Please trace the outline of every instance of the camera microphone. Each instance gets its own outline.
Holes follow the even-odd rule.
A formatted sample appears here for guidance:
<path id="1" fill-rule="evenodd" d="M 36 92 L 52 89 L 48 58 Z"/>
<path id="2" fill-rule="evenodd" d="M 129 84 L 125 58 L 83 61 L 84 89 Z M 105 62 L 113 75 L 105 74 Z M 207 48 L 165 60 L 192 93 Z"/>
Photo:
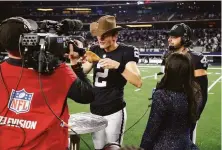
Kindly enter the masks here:
<path id="1" fill-rule="evenodd" d="M 74 20 L 69 19 L 65 19 L 60 22 L 61 24 L 61 31 L 64 33 L 69 33 L 70 31 L 74 31 L 81 30 L 83 26 L 83 23 L 79 20 L 74 19 Z"/>

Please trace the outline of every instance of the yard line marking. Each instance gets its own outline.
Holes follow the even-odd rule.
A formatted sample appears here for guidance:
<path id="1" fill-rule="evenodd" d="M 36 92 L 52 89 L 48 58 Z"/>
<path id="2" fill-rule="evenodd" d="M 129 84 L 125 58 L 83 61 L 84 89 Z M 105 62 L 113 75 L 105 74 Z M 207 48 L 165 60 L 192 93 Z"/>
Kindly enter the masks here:
<path id="1" fill-rule="evenodd" d="M 222 74 L 217 72 L 216 72 L 215 74 Z"/>
<path id="2" fill-rule="evenodd" d="M 149 77 L 154 77 L 156 75 L 152 75 L 150 76 L 146 76 L 142 77 L 142 79 L 151 78 Z"/>
<path id="3" fill-rule="evenodd" d="M 207 72 L 207 74 L 212 74 L 212 72 Z"/>
<path id="4" fill-rule="evenodd" d="M 143 72 L 148 72 L 148 70 L 140 70 Z"/>
<path id="5" fill-rule="evenodd" d="M 136 89 L 135 92 L 137 92 L 141 90 L 142 89 Z"/>
<path id="6" fill-rule="evenodd" d="M 213 95 L 215 93 L 209 93 L 207 94 L 212 94 Z"/>
<path id="7" fill-rule="evenodd" d="M 154 75 L 150 75 L 152 76 L 145 76 L 141 78 L 143 79 L 145 79 L 156 76 Z M 140 88 L 139 88 L 134 91 L 137 92 L 141 90 Z"/>
<path id="8" fill-rule="evenodd" d="M 143 66 L 145 65 L 142 66 L 138 65 L 139 68 L 144 68 L 142 69 L 151 68 L 159 68 L 163 66 Z M 208 70 L 222 70 L 222 68 L 210 68 L 209 66 Z"/>
<path id="9" fill-rule="evenodd" d="M 221 75 L 213 84 L 211 84 L 211 86 L 208 88 L 208 92 L 215 86 L 216 83 L 219 82 L 222 77 Z M 197 123 L 195 128 L 193 132 L 193 140 L 192 140 L 194 144 L 196 143 L 196 130 L 197 130 Z M 208 93 L 209 95 L 210 93 Z M 198 122 L 197 122 L 198 123 Z"/>
<path id="10" fill-rule="evenodd" d="M 207 69 L 217 70 L 221 70 L 222 68 L 209 68 Z"/>
<path id="11" fill-rule="evenodd" d="M 158 68 L 162 66 L 142 66 L 138 65 L 139 68 Z"/>
<path id="12" fill-rule="evenodd" d="M 155 76 L 156 75 L 153 75 L 149 76 L 145 76 L 141 78 L 144 79 L 150 78 Z M 135 88 L 135 92 L 137 92 L 141 90 L 140 88 L 136 89 Z"/>
<path id="13" fill-rule="evenodd" d="M 208 93 L 216 84 L 216 83 L 220 81 L 222 77 L 221 75 L 215 82 L 211 84 L 211 85 L 208 89 Z"/>

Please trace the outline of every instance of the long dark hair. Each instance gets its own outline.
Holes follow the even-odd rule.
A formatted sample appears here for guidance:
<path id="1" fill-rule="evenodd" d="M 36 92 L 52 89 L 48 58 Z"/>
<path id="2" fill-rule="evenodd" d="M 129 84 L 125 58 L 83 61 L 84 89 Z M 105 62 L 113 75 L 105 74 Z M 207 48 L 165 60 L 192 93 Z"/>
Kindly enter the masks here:
<path id="1" fill-rule="evenodd" d="M 189 54 L 172 53 L 168 58 L 167 57 L 165 68 L 165 74 L 161 80 L 157 85 L 157 89 L 163 89 L 175 91 L 185 92 L 187 96 L 188 100 L 189 120 L 191 123 L 195 122 L 199 119 L 199 115 L 198 106 L 200 99 L 200 89 L 199 85 L 195 82 L 194 72 L 194 68 L 190 58 Z"/>

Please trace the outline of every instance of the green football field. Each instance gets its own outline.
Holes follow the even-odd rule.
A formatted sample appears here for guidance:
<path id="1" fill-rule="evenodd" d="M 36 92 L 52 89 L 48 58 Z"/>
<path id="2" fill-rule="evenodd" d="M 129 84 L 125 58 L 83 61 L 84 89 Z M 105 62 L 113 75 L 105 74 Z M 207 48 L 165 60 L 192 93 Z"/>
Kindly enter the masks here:
<path id="1" fill-rule="evenodd" d="M 197 144 L 201 150 L 221 150 L 221 76 L 222 78 L 221 72 L 221 68 L 217 67 L 209 67 L 208 72 L 209 85 L 208 90 L 208 101 L 206 105 L 205 109 L 198 123 L 197 130 Z M 160 71 L 160 68 L 157 66 L 140 66 L 141 75 L 143 80 L 143 85 L 141 89 L 137 89 L 137 88 L 129 84 L 126 85 L 125 90 L 125 99 L 127 103 L 127 117 L 128 117 L 126 129 L 127 129 L 139 119 L 143 115 L 151 101 L 148 100 L 151 96 L 152 89 L 160 79 L 162 77 L 154 78 L 154 74 Z M 126 145 L 132 145 L 139 146 L 143 132 L 147 123 L 148 118 L 150 109 L 149 109 L 148 113 L 144 116 L 142 120 L 126 133 L 125 132 L 123 144 Z M 69 105 L 70 113 L 89 112 L 89 105 L 76 104 L 75 102 L 68 100 Z M 91 149 L 94 149 L 90 134 L 80 136 L 90 145 Z M 81 140 L 81 145 L 80 150 L 87 150 L 87 148 Z M 90 79 L 92 77 L 89 75 Z"/>

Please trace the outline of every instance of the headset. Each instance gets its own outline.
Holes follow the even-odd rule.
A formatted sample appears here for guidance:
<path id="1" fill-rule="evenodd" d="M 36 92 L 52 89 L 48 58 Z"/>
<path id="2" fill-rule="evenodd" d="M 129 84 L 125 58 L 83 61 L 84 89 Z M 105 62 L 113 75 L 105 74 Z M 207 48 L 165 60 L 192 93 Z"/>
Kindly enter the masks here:
<path id="1" fill-rule="evenodd" d="M 0 23 L 0 32 L 2 31 L 4 27 L 2 27 L 4 24 L 9 23 L 18 23 L 23 25 L 24 26 L 23 28 L 24 32 L 22 33 L 29 33 L 37 31 L 38 27 L 38 24 L 34 21 L 30 19 L 25 19 L 21 17 L 10 17 L 12 18 L 8 18 L 4 20 Z M 24 50 L 22 49 L 19 49 L 20 55 L 23 56 L 24 54 L 23 55 Z M 21 33 L 19 40 L 20 42 L 22 35 Z M 20 44 L 19 43 L 19 48 L 20 48 Z"/>
<path id="2" fill-rule="evenodd" d="M 10 22 L 15 22 L 22 23 L 24 26 L 24 28 L 27 33 L 35 31 L 38 29 L 38 26 L 36 22 L 30 19 L 25 19 L 21 17 L 13 17 L 6 19 L 1 22 L 0 27 L 4 24 Z"/>
<path id="3" fill-rule="evenodd" d="M 181 45 L 184 45 L 184 47 L 188 47 L 192 44 L 191 39 L 191 37 L 190 37 L 188 32 L 192 32 L 191 31 L 190 27 L 183 23 L 179 24 L 184 27 L 183 28 L 185 29 L 185 32 L 183 36 L 182 37 L 181 41 Z"/>

